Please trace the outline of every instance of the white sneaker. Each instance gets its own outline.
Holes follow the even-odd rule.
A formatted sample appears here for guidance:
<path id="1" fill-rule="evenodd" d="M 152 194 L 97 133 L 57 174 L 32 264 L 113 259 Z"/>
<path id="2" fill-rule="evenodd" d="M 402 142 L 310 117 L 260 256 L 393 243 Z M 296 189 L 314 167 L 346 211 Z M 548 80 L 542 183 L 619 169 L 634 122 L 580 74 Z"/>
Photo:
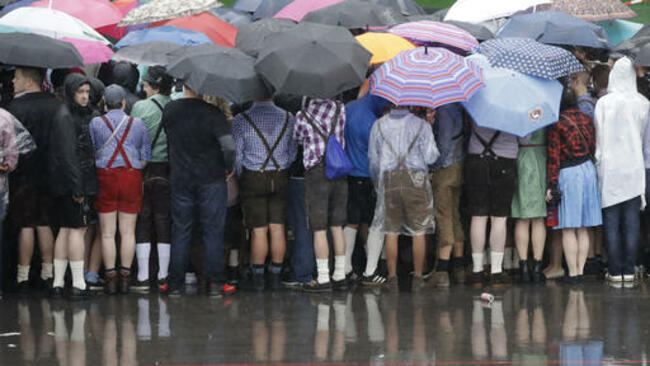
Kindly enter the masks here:
<path id="1" fill-rule="evenodd" d="M 623 281 L 626 282 L 634 282 L 636 277 L 635 275 L 631 274 L 627 275 L 623 275 Z"/>
<path id="2" fill-rule="evenodd" d="M 612 282 L 623 282 L 623 276 L 621 275 L 616 276 L 610 275 L 609 272 L 606 276 L 606 280 Z"/>

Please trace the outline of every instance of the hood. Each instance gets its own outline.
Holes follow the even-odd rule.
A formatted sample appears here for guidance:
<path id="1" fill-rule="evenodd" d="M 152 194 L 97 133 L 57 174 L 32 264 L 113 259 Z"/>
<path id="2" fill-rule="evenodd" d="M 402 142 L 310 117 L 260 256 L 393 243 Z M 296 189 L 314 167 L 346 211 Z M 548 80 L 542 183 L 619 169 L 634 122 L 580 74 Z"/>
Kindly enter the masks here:
<path id="1" fill-rule="evenodd" d="M 89 80 L 91 89 L 90 96 L 90 103 L 94 106 L 98 105 L 104 93 L 105 87 L 104 83 L 100 80 L 96 78 L 91 77 Z"/>
<path id="2" fill-rule="evenodd" d="M 368 93 L 362 98 L 370 111 L 377 116 L 377 119 L 383 115 L 383 111 L 385 107 L 389 102 L 385 99 Z"/>
<path id="3" fill-rule="evenodd" d="M 637 77 L 631 60 L 627 57 L 623 57 L 616 62 L 613 67 L 609 76 L 608 93 L 637 93 Z"/>
<path id="4" fill-rule="evenodd" d="M 139 79 L 139 72 L 136 67 L 126 62 L 122 61 L 114 64 L 112 72 L 112 83 L 116 84 L 121 86 L 132 93 L 134 92 L 137 86 Z"/>
<path id="5" fill-rule="evenodd" d="M 89 106 L 87 107 L 82 107 L 78 105 L 74 102 L 74 95 L 80 86 L 87 83 L 90 84 L 90 82 L 88 78 L 80 74 L 73 73 L 66 76 L 63 87 L 63 100 L 70 110 L 74 112 L 82 112 L 86 110 L 90 110 Z"/>

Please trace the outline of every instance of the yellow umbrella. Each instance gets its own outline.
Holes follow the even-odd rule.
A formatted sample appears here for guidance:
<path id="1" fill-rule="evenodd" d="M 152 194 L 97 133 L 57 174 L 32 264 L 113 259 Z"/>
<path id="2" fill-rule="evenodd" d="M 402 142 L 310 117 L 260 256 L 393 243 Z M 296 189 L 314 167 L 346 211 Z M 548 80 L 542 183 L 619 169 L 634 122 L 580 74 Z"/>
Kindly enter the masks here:
<path id="1" fill-rule="evenodd" d="M 359 43 L 371 53 L 372 57 L 370 61 L 370 65 L 374 65 L 383 63 L 391 59 L 404 50 L 414 49 L 416 47 L 404 38 L 388 33 L 375 33 L 369 32 L 356 37 Z"/>

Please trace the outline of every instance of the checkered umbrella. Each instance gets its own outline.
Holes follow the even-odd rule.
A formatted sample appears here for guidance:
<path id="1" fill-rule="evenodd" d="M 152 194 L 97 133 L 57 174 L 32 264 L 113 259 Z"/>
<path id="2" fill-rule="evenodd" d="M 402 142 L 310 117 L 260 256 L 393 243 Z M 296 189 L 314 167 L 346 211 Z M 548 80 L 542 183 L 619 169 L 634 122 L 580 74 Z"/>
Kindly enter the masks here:
<path id="1" fill-rule="evenodd" d="M 615 19 L 632 18 L 638 15 L 619 0 L 553 0 L 552 8 L 589 21 L 601 21 Z"/>
<path id="2" fill-rule="evenodd" d="M 122 20 L 119 25 L 121 26 L 134 25 L 149 23 L 189 16 L 204 12 L 224 5 L 217 0 L 185 0 L 181 1 L 173 0 L 153 0 L 130 11 Z"/>
<path id="3" fill-rule="evenodd" d="M 417 44 L 423 45 L 448 46 L 465 51 L 470 51 L 478 46 L 478 41 L 468 32 L 454 25 L 433 21 L 425 20 L 400 24 L 390 29 L 389 32 L 404 38 L 408 39 Z"/>
<path id="4" fill-rule="evenodd" d="M 381 66 L 370 78 L 370 90 L 372 94 L 385 98 L 396 105 L 405 106 L 420 106 L 435 108 L 450 103 L 467 101 L 476 92 L 484 86 L 482 69 L 474 63 L 443 48 L 429 48 L 421 47 L 411 50 L 404 51 Z"/>
<path id="5" fill-rule="evenodd" d="M 526 38 L 503 38 L 490 40 L 483 43 L 479 48 L 479 52 L 487 57 L 492 66 L 506 68 L 526 74 L 540 77 L 548 79 L 556 79 L 577 72 L 584 71 L 582 64 L 569 52 L 561 48 L 542 44 L 532 39 Z"/>

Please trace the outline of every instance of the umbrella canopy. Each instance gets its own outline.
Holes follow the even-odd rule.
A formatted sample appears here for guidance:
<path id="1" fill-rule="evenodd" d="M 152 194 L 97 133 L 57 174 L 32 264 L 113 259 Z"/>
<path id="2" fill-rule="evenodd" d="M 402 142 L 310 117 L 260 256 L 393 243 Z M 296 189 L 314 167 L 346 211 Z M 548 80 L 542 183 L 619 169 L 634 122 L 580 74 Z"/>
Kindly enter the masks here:
<path id="1" fill-rule="evenodd" d="M 423 8 L 414 1 L 412 0 L 364 0 L 362 1 L 373 3 L 371 4 L 391 7 L 405 16 L 418 15 L 422 15 L 426 14 Z"/>
<path id="2" fill-rule="evenodd" d="M 61 40 L 73 45 L 82 56 L 84 64 L 104 63 L 110 60 L 114 53 L 111 49 L 101 42 L 96 41 L 92 41 L 70 38 L 62 38 Z"/>
<path id="3" fill-rule="evenodd" d="M 84 63 L 82 57 L 72 44 L 57 40 L 49 37 L 36 34 L 16 33 L 0 33 L 0 62 L 12 65 L 45 68 L 64 68 L 81 67 Z"/>
<path id="4" fill-rule="evenodd" d="M 207 12 L 204 12 L 196 15 L 175 19 L 164 22 L 158 25 L 168 25 L 191 30 L 205 34 L 217 45 L 228 47 L 234 47 L 237 32 L 237 28 L 225 22 L 213 15 Z"/>
<path id="5" fill-rule="evenodd" d="M 501 131 L 523 137 L 535 131 L 558 121 L 560 105 L 563 90 L 563 86 L 557 81 L 530 76 L 506 69 L 491 67 L 484 55 L 472 55 L 467 58 L 482 67 L 485 81 L 485 86 L 464 103 L 464 107 L 479 126 Z"/>
<path id="6" fill-rule="evenodd" d="M 509 37 L 519 37 L 535 39 L 543 43 L 567 45 L 579 46 L 597 48 L 610 48 L 609 38 L 603 28 L 595 24 L 575 17 L 559 11 L 543 11 L 534 13 L 517 15 L 513 16 L 499 32 L 496 36 L 500 38 Z"/>
<path id="7" fill-rule="evenodd" d="M 416 48 L 412 43 L 401 37 L 388 33 L 378 33 L 368 32 L 354 38 L 373 55 L 370 61 L 371 65 L 381 64 L 393 58 L 403 51 Z"/>
<path id="8" fill-rule="evenodd" d="M 5 5 L 2 10 L 3 12 L 7 13 L 21 7 L 29 6 L 31 4 L 37 1 L 38 0 L 20 0 L 16 1 L 10 0 Z"/>
<path id="9" fill-rule="evenodd" d="M 348 0 L 308 13 L 301 21 L 340 26 L 348 28 L 367 28 L 371 26 L 385 26 L 397 24 L 405 22 L 406 18 L 400 13 L 392 8 L 379 5 L 370 6 L 367 2 L 359 0 Z"/>
<path id="10" fill-rule="evenodd" d="M 474 49 L 478 46 L 478 41 L 470 34 L 464 30 L 453 25 L 440 22 L 429 21 L 425 21 L 411 22 L 398 25 L 390 29 L 389 32 L 410 40 L 421 45 L 438 45 L 447 46 L 464 51 L 470 51 Z"/>
<path id="11" fill-rule="evenodd" d="M 263 1 L 264 0 L 237 0 L 233 6 L 233 10 L 234 9 L 241 11 L 253 13 L 260 7 Z"/>
<path id="12" fill-rule="evenodd" d="M 316 10 L 324 8 L 328 6 L 336 4 L 341 2 L 345 0 L 321 0 L 317 1 L 311 0 L 295 0 L 283 8 L 276 14 L 275 14 L 274 18 L 284 18 L 293 20 L 299 22 L 309 13 Z"/>
<path id="13" fill-rule="evenodd" d="M 183 47 L 184 46 L 174 43 L 159 41 L 155 41 L 151 42 L 143 43 L 121 48 L 113 56 L 114 61 L 125 61 L 141 65 L 150 66 L 161 65 L 163 66 L 168 65 L 171 59 L 168 54 L 173 51 Z"/>
<path id="14" fill-rule="evenodd" d="M 569 75 L 576 72 L 584 71 L 582 64 L 569 52 L 561 48 L 540 43 L 532 39 L 526 38 L 501 38 L 483 42 L 479 48 L 479 52 L 487 57 L 492 66 L 506 68 L 526 74 L 540 77 L 548 79 L 556 79 L 560 77 Z"/>
<path id="15" fill-rule="evenodd" d="M 176 60 L 168 67 L 167 71 L 171 76 L 181 79 L 191 88 L 198 93 L 223 98 L 234 103 L 240 103 L 267 98 L 269 94 L 262 80 L 256 72 L 254 67 L 255 59 L 234 48 L 228 48 L 209 45 L 215 49 L 211 51 L 206 50 L 204 46 L 197 46 L 204 49 L 201 53 L 191 54 Z"/>
<path id="16" fill-rule="evenodd" d="M 510 16 L 515 13 L 541 4 L 550 3 L 552 0 L 493 0 L 489 1 L 481 0 L 462 0 L 454 3 L 445 16 L 445 21 L 461 21 L 471 23 L 479 23 L 487 20 Z"/>
<path id="17" fill-rule="evenodd" d="M 253 57 L 257 57 L 260 50 L 264 49 L 265 40 L 269 35 L 294 28 L 297 25 L 293 21 L 285 19 L 281 19 L 265 18 L 249 24 L 239 27 L 236 38 L 236 47 Z"/>
<path id="18" fill-rule="evenodd" d="M 399 106 L 420 106 L 434 108 L 450 103 L 466 101 L 475 93 L 484 86 L 481 68 L 472 62 L 443 48 L 429 48 L 422 47 L 405 51 L 382 65 L 370 78 L 370 92 L 386 99 Z"/>
<path id="19" fill-rule="evenodd" d="M 608 34 L 611 44 L 615 46 L 626 40 L 630 39 L 632 37 L 639 31 L 643 28 L 643 24 L 638 23 L 624 20 L 617 19 L 612 21 L 603 21 L 598 23 L 606 32 Z"/>
<path id="20" fill-rule="evenodd" d="M 650 36 L 643 36 L 639 37 L 634 37 L 622 42 L 617 46 L 613 49 L 611 54 L 617 54 L 622 55 L 629 56 L 633 58 L 640 52 L 641 48 L 650 43 Z"/>
<path id="21" fill-rule="evenodd" d="M 170 26 L 161 26 L 163 27 L 148 28 L 130 32 L 115 45 L 116 48 L 119 48 L 157 41 L 161 41 L 178 44 L 182 46 L 207 43 L 211 43 L 211 40 L 205 34 L 181 28 Z"/>
<path id="22" fill-rule="evenodd" d="M 252 16 L 250 13 L 237 10 L 231 8 L 221 7 L 216 9 L 211 10 L 210 13 L 222 20 L 228 23 L 237 27 L 241 25 L 248 24 L 252 22 Z"/>
<path id="23" fill-rule="evenodd" d="M 255 20 L 266 18 L 270 18 L 272 17 L 285 7 L 290 4 L 293 0 L 262 0 L 261 4 L 254 13 L 252 18 Z"/>
<path id="24" fill-rule="evenodd" d="M 289 30 L 271 35 L 266 38 L 266 48 L 260 52 L 256 64 L 256 70 L 280 93 L 310 96 L 320 98 L 330 98 L 344 91 L 357 87 L 364 81 L 371 56 L 354 38 L 346 28 L 307 23 L 302 23 Z"/>
<path id="25" fill-rule="evenodd" d="M 61 38 L 65 37 L 72 38 L 99 41 L 109 45 L 111 43 L 102 36 L 91 27 L 80 20 L 63 12 L 54 9 L 33 7 L 23 7 L 12 11 L 0 18 L 0 25 L 21 28 L 37 34 L 48 36 L 54 38 Z"/>
<path id="26" fill-rule="evenodd" d="M 640 49 L 634 61 L 634 64 L 638 66 L 649 67 L 650 67 L 650 44 L 647 44 L 640 48 Z"/>
<path id="27" fill-rule="evenodd" d="M 41 0 L 29 5 L 35 7 L 47 8 L 49 7 L 69 14 L 82 21 L 95 29 L 119 23 L 123 17 L 119 9 L 107 0 Z"/>
<path id="28" fill-rule="evenodd" d="M 177 18 L 189 16 L 201 13 L 224 5 L 217 0 L 185 0 L 181 1 L 173 0 L 153 0 L 130 11 L 120 23 L 120 26 L 133 25 L 157 22 Z"/>
<path id="29" fill-rule="evenodd" d="M 632 18 L 638 15 L 619 0 L 553 0 L 552 8 L 572 15 L 579 18 L 590 21 L 601 21 L 606 20 Z"/>
<path id="30" fill-rule="evenodd" d="M 475 38 L 480 41 L 482 41 L 494 38 L 494 33 L 487 28 L 483 25 L 479 24 L 475 24 L 463 22 L 453 21 L 447 21 L 443 23 L 445 23 L 453 25 L 459 28 L 464 30 L 470 34 Z M 443 21 L 438 17 L 434 14 L 429 15 L 418 15 L 406 17 L 410 22 L 425 21 Z"/>

